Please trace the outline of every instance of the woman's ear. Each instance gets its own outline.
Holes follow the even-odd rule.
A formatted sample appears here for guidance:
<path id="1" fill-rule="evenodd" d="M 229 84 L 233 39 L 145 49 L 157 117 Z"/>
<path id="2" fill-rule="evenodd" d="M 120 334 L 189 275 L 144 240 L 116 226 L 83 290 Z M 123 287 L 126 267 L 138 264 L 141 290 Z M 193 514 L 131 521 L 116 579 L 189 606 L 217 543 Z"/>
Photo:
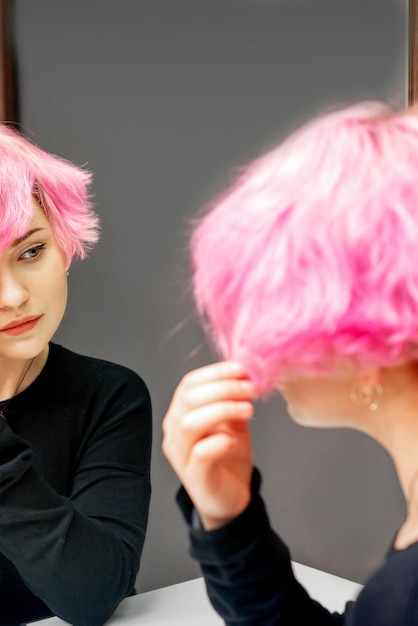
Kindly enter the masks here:
<path id="1" fill-rule="evenodd" d="M 379 384 L 381 384 L 382 372 L 381 367 L 373 367 L 375 368 L 368 369 L 360 374 L 357 379 L 361 386 L 365 389 L 370 390 L 374 388 Z"/>
<path id="2" fill-rule="evenodd" d="M 357 375 L 350 391 L 350 397 L 354 404 L 362 406 L 368 406 L 370 410 L 375 411 L 378 409 L 383 393 L 383 388 L 381 382 L 381 368 L 372 368 Z"/>

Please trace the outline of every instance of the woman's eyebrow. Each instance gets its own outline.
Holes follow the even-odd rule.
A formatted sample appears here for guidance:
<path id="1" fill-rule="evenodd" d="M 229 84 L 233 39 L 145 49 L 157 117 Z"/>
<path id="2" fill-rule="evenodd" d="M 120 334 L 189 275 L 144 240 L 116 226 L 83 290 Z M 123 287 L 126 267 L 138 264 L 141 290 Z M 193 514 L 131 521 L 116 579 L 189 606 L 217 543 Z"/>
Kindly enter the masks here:
<path id="1" fill-rule="evenodd" d="M 12 242 L 11 246 L 15 247 L 23 242 L 33 234 L 44 229 L 40 227 L 38 228 L 34 228 L 28 231 L 23 235 Z"/>

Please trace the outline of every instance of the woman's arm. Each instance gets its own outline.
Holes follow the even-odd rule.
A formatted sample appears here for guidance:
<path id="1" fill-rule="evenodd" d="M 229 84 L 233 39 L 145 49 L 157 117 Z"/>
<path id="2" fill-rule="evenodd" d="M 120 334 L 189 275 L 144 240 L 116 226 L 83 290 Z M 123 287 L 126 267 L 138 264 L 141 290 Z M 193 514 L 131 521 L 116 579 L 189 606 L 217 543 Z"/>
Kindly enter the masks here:
<path id="1" fill-rule="evenodd" d="M 329 612 L 311 599 L 294 577 L 287 548 L 271 529 L 259 492 L 260 479 L 257 471 L 253 472 L 252 454 L 248 426 L 256 391 L 238 364 L 225 362 L 215 364 L 190 373 L 182 380 L 175 393 L 163 424 L 164 434 L 163 450 L 184 486 L 179 496 L 179 502 L 190 528 L 191 554 L 200 563 L 206 582 L 211 602 L 229 626 L 290 626 L 306 624 L 310 626 L 334 626 L 343 624 L 343 617 Z M 198 515 L 201 527 L 197 527 L 193 520 L 193 510 Z"/>
<path id="2" fill-rule="evenodd" d="M 224 527 L 211 531 L 206 531 L 193 522 L 193 506 L 183 487 L 176 498 L 190 529 L 191 557 L 198 561 L 205 579 L 210 601 L 228 626 L 291 626 L 306 624 L 310 626 L 340 626 L 344 623 L 344 617 L 336 613 L 332 614 L 311 598 L 306 591 L 296 580 L 293 573 L 288 548 L 271 528 L 263 502 L 259 494 L 261 480 L 259 472 L 255 468 L 252 481 L 252 500 L 243 513 Z"/>

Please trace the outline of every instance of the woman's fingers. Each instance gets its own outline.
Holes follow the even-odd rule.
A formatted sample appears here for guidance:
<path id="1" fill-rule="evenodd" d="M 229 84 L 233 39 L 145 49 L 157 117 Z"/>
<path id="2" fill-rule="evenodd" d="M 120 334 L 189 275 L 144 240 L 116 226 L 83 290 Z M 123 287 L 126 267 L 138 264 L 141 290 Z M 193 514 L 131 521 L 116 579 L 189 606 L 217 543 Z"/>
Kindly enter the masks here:
<path id="1" fill-rule="evenodd" d="M 252 456 L 248 422 L 253 414 L 253 402 L 258 395 L 254 385 L 246 376 L 241 366 L 230 362 L 220 362 L 192 371 L 184 377 L 177 388 L 163 422 L 163 452 L 180 478 L 200 513 L 204 514 L 207 525 L 214 527 L 237 515 L 248 504 L 250 479 L 252 470 Z"/>
<path id="2" fill-rule="evenodd" d="M 244 379 L 227 379 L 225 380 L 207 382 L 207 383 L 186 388 L 183 393 L 182 398 L 183 403 L 190 409 L 192 409 L 225 400 L 237 401 L 242 400 L 254 400 L 257 394 L 257 390 L 251 381 Z"/>
<path id="3" fill-rule="evenodd" d="M 207 464 L 213 464 L 220 459 L 225 459 L 226 456 L 234 453 L 235 449 L 240 445 L 240 438 L 231 434 L 223 432 L 219 432 L 201 440 L 193 447 L 192 455 Z"/>
<path id="4" fill-rule="evenodd" d="M 179 420 L 181 427 L 191 433 L 194 432 L 197 434 L 201 431 L 203 432 L 214 429 L 221 423 L 228 422 L 239 422 L 241 419 L 245 421 L 251 418 L 253 414 L 253 406 L 251 402 L 241 401 L 230 401 L 226 400 L 222 401 L 213 402 L 188 412 L 183 416 Z"/>
<path id="5" fill-rule="evenodd" d="M 253 405 L 249 402 L 238 402 L 225 401 L 210 404 L 186 413 L 182 415 L 174 422 L 166 418 L 163 423 L 164 438 L 163 443 L 163 451 L 167 457 L 177 468 L 187 464 L 191 453 L 193 449 L 199 441 L 207 439 L 214 435 L 221 433 L 232 436 L 246 429 L 248 421 L 253 416 Z"/>
<path id="6" fill-rule="evenodd" d="M 204 384 L 212 381 L 230 378 L 237 378 L 246 376 L 244 369 L 240 364 L 232 361 L 222 361 L 199 368 L 188 373 L 184 376 L 180 384 L 181 385 L 191 386 Z"/>
<path id="7" fill-rule="evenodd" d="M 212 403 L 225 400 L 254 400 L 257 395 L 257 390 L 254 384 L 246 378 L 241 366 L 230 362 L 222 362 L 201 368 L 186 375 L 179 384 L 174 394 L 169 410 L 170 413 L 174 409 L 180 412 L 185 412 Z"/>
<path id="8" fill-rule="evenodd" d="M 181 478 L 187 467 L 194 449 L 201 442 L 203 450 L 207 446 L 215 446 L 215 441 L 222 440 L 227 447 L 231 444 L 227 437 L 241 436 L 248 431 L 248 421 L 253 415 L 253 402 L 257 395 L 255 385 L 245 377 L 245 373 L 240 365 L 232 362 L 220 362 L 192 371 L 183 378 L 176 390 L 162 425 L 163 429 L 163 452 Z"/>
<path id="9" fill-rule="evenodd" d="M 184 377 L 177 388 L 163 422 L 163 430 L 165 437 L 172 439 L 185 438 L 182 448 L 192 445 L 201 436 L 206 436 L 208 430 L 216 428 L 220 422 L 251 418 L 253 410 L 252 401 L 257 397 L 257 391 L 254 384 L 243 376 L 242 368 L 236 364 L 228 362 L 222 362 L 201 368 L 190 373 Z"/>

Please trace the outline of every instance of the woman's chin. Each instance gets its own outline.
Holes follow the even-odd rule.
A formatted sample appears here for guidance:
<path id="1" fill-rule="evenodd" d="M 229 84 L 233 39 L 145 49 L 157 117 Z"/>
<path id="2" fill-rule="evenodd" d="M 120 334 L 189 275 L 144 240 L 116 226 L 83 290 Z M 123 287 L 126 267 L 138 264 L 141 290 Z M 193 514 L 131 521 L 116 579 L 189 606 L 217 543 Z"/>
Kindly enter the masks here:
<path id="1" fill-rule="evenodd" d="M 288 413 L 293 422 L 301 426 L 307 427 L 318 428 L 326 427 L 327 425 L 325 424 L 308 410 L 304 408 L 295 406 L 295 405 L 288 403 L 287 408 Z"/>

